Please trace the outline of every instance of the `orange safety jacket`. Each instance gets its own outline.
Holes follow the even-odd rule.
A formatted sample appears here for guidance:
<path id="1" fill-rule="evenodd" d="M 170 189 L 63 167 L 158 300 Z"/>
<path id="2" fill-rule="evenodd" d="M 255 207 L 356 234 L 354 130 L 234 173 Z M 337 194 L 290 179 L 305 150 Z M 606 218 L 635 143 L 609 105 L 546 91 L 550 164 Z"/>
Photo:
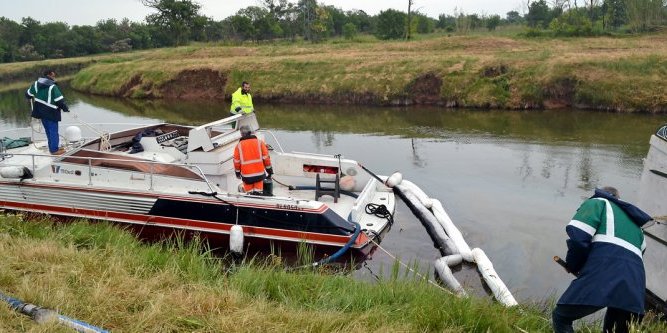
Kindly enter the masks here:
<path id="1" fill-rule="evenodd" d="M 235 147 L 233 161 L 236 174 L 240 173 L 244 183 L 253 183 L 264 180 L 266 177 L 265 169 L 270 174 L 272 174 L 272 168 L 270 158 L 266 144 L 255 136 L 253 135 L 247 137 L 241 138 L 237 146 Z"/>

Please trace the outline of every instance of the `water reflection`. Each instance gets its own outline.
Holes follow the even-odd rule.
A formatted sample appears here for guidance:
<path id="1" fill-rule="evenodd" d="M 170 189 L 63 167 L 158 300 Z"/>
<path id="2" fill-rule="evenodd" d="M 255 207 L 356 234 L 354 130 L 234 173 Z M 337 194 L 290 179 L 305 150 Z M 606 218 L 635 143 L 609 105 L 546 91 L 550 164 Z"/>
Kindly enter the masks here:
<path id="1" fill-rule="evenodd" d="M 471 246 L 483 248 L 506 283 L 520 299 L 533 298 L 542 299 L 551 291 L 557 292 L 567 286 L 570 277 L 550 261 L 553 255 L 564 255 L 564 227 L 583 198 L 590 196 L 594 187 L 609 185 L 622 189 L 623 197 L 631 201 L 635 200 L 643 158 L 648 151 L 648 137 L 662 121 L 662 117 L 650 115 L 613 114 L 567 110 L 514 112 L 471 110 L 446 110 L 435 108 L 374 108 L 370 107 L 271 105 L 257 102 L 259 119 L 263 127 L 273 130 L 287 150 L 343 155 L 361 161 L 372 170 L 384 175 L 399 170 L 431 196 L 440 200 Z M 215 120 L 228 115 L 228 104 L 217 101 L 192 102 L 147 100 L 126 100 L 84 95 L 64 90 L 72 111 L 88 122 L 122 122 L 145 123 L 155 120 L 195 125 Z M 396 225 L 381 244 L 388 250 L 426 270 L 438 256 L 421 224 L 413 217 L 405 205 L 399 203 L 396 215 Z M 21 91 L 0 94 L 0 128 L 26 126 L 29 122 L 28 108 Z M 367 265 L 374 273 L 390 271 L 393 259 L 379 254 Z M 466 274 L 465 270 L 457 274 L 462 281 L 468 275 L 476 279 L 476 274 Z M 461 281 L 468 285 L 480 282 Z"/>

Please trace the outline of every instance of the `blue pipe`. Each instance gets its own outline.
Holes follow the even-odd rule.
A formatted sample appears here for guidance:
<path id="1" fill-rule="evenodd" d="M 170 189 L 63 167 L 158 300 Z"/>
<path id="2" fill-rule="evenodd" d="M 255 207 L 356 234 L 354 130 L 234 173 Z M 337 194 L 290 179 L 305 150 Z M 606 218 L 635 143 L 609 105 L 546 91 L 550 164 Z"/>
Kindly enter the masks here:
<path id="1" fill-rule="evenodd" d="M 343 255 L 356 241 L 361 231 L 361 227 L 357 222 L 352 222 L 355 226 L 355 230 L 352 236 L 348 242 L 340 249 L 337 252 L 330 256 L 312 264 L 312 267 L 316 267 L 318 266 L 327 264 L 337 259 Z"/>
<path id="2" fill-rule="evenodd" d="M 30 317 L 38 323 L 45 323 L 55 318 L 59 323 L 71 328 L 80 333 L 109 333 L 109 331 L 99 328 L 78 320 L 59 314 L 52 310 L 43 308 L 33 304 L 24 302 L 18 299 L 11 297 L 0 292 L 0 300 L 4 301 L 9 304 L 12 309 Z"/>

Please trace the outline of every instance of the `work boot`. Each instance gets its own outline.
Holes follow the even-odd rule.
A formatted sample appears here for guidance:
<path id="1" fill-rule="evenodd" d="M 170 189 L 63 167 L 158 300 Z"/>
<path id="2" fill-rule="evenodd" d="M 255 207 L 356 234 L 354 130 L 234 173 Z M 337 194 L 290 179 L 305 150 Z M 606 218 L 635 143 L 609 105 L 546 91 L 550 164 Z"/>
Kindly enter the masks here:
<path id="1" fill-rule="evenodd" d="M 61 147 L 62 148 L 60 148 L 56 151 L 51 153 L 51 155 L 61 155 L 65 153 L 66 152 L 65 149 Z"/>

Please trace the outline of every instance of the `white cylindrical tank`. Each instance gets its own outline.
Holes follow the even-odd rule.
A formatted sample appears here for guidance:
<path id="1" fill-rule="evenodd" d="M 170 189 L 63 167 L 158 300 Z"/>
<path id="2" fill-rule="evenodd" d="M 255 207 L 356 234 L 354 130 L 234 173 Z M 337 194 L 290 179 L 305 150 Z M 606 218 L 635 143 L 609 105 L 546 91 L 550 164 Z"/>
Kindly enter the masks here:
<path id="1" fill-rule="evenodd" d="M 243 245 L 244 241 L 243 228 L 239 225 L 233 225 L 230 231 L 230 244 L 229 242 L 231 252 L 237 254 L 243 254 Z"/>

